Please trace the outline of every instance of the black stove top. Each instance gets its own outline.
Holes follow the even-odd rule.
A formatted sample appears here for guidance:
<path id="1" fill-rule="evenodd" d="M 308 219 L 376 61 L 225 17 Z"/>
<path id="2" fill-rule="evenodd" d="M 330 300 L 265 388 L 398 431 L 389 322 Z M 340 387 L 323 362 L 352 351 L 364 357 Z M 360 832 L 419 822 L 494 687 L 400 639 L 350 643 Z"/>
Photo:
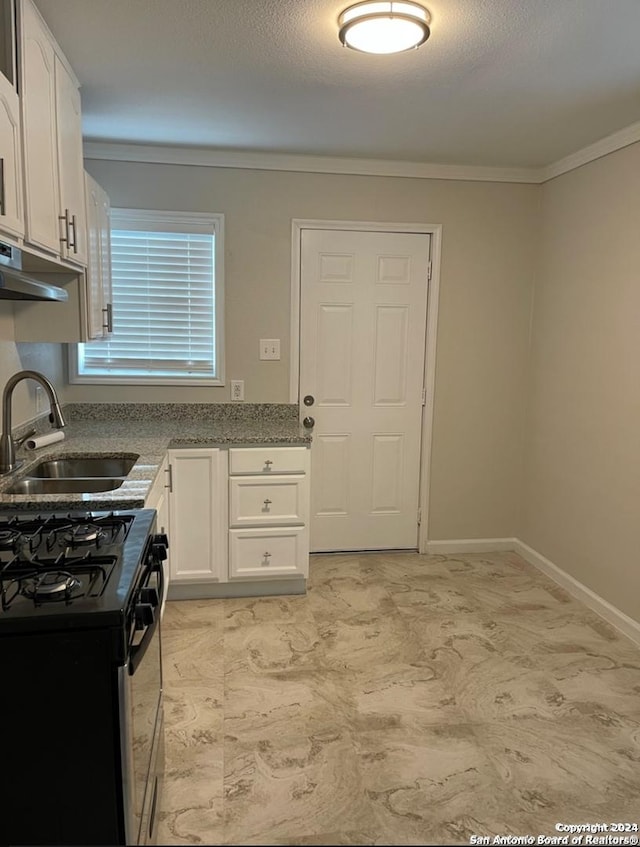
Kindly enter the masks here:
<path id="1" fill-rule="evenodd" d="M 22 513 L 0 514 L 0 635 L 15 631 L 69 628 L 74 626 L 91 627 L 123 624 L 154 529 L 155 512 L 151 509 L 134 511 L 57 513 L 36 515 Z"/>

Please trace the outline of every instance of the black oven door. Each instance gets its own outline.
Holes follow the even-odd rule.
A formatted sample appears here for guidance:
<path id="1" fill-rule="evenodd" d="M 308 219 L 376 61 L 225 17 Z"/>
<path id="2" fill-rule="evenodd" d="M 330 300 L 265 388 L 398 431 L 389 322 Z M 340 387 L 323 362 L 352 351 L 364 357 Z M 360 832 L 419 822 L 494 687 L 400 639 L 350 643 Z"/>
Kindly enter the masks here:
<path id="1" fill-rule="evenodd" d="M 141 587 L 137 612 L 138 627 L 134 632 L 127 663 L 120 670 L 120 711 L 123 770 L 123 791 L 126 839 L 127 844 L 154 844 L 156 834 L 156 814 L 159 804 L 164 762 L 160 614 L 163 590 L 162 562 L 149 566 Z"/>

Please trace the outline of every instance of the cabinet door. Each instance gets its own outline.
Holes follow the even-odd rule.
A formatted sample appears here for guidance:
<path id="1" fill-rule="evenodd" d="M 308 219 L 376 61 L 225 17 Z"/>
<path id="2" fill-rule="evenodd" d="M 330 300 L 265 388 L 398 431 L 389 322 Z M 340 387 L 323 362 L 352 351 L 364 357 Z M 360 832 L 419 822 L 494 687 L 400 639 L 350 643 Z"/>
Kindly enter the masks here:
<path id="1" fill-rule="evenodd" d="M 60 254 L 59 225 L 58 176 L 56 133 L 55 52 L 49 35 L 32 3 L 27 0 L 21 5 L 22 49 L 22 102 L 25 191 L 25 240 L 31 244 L 54 253 Z"/>
<path id="2" fill-rule="evenodd" d="M 87 233 L 87 284 L 86 288 L 87 304 L 87 338 L 94 339 L 106 337 L 111 330 L 111 269 L 110 246 L 110 206 L 108 196 L 89 174 L 85 174 Z"/>
<path id="3" fill-rule="evenodd" d="M 99 204 L 100 256 L 102 291 L 103 313 L 103 333 L 108 336 L 113 330 L 112 266 L 111 261 L 111 211 L 109 195 L 100 187 L 99 192 Z"/>
<path id="4" fill-rule="evenodd" d="M 60 204 L 59 212 L 62 236 L 62 256 L 84 265 L 87 263 L 87 243 L 83 159 L 81 103 L 79 90 L 61 59 L 55 55 L 55 68 L 58 164 L 59 174 Z"/>
<path id="5" fill-rule="evenodd" d="M 224 452 L 218 449 L 187 449 L 170 451 L 169 457 L 171 482 L 169 516 L 172 551 L 171 556 L 171 579 L 182 582 L 188 581 L 207 582 L 224 580 L 226 572 L 226 469 L 223 462 Z"/>
<path id="6" fill-rule="evenodd" d="M 157 532 L 167 534 L 169 542 L 167 557 L 163 563 L 163 572 L 165 588 L 161 612 L 161 616 L 164 612 L 171 575 L 171 549 L 172 543 L 171 539 L 169 509 L 168 484 L 168 457 L 160 468 L 155 482 L 145 501 L 145 508 L 154 508 L 157 513 L 156 528 Z"/>
<path id="7" fill-rule="evenodd" d="M 22 171 L 20 147 L 21 143 L 19 111 L 19 99 L 16 91 L 4 76 L 0 74 L 0 229 L 15 236 L 21 236 L 25 233 L 22 206 Z"/>

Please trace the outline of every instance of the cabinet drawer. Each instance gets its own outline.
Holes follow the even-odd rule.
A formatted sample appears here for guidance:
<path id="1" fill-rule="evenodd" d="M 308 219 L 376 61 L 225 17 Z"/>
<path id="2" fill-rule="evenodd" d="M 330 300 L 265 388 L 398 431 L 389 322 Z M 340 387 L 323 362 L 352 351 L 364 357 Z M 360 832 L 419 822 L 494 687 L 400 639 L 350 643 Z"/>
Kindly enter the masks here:
<path id="1" fill-rule="evenodd" d="M 245 578 L 254 579 L 295 576 L 307 576 L 308 568 L 308 547 L 306 527 L 279 528 L 229 530 L 229 579 L 240 579 Z"/>
<path id="2" fill-rule="evenodd" d="M 302 524 L 306 523 L 308 511 L 308 489 L 304 475 L 291 475 L 287 476 L 259 477 L 230 477 L 230 491 L 229 514 L 230 526 L 236 527 L 275 524 L 279 525 Z"/>
<path id="3" fill-rule="evenodd" d="M 304 447 L 272 447 L 265 445 L 264 447 L 254 448 L 229 448 L 229 474 L 264 474 L 275 475 L 281 473 L 294 473 L 303 474 L 308 471 L 308 449 Z"/>

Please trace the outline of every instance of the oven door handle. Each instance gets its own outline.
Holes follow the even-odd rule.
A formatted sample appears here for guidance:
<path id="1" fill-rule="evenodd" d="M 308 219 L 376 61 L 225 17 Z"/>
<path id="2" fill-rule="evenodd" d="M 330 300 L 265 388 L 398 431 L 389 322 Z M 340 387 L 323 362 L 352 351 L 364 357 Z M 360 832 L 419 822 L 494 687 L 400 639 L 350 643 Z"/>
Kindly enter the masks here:
<path id="1" fill-rule="evenodd" d="M 138 645 L 131 647 L 129 658 L 129 675 L 134 675 L 142 660 L 156 632 L 159 622 L 159 615 L 154 612 L 154 621 L 146 629 L 142 639 Z"/>
<path id="2" fill-rule="evenodd" d="M 129 675 L 134 675 L 146 652 L 154 636 L 160 621 L 160 608 L 161 610 L 164 591 L 164 577 L 162 561 L 154 561 L 151 566 L 151 571 L 158 573 L 158 604 L 154 607 L 153 612 L 154 617 L 153 622 L 148 625 L 142 639 L 138 645 L 131 647 L 129 658 Z"/>

